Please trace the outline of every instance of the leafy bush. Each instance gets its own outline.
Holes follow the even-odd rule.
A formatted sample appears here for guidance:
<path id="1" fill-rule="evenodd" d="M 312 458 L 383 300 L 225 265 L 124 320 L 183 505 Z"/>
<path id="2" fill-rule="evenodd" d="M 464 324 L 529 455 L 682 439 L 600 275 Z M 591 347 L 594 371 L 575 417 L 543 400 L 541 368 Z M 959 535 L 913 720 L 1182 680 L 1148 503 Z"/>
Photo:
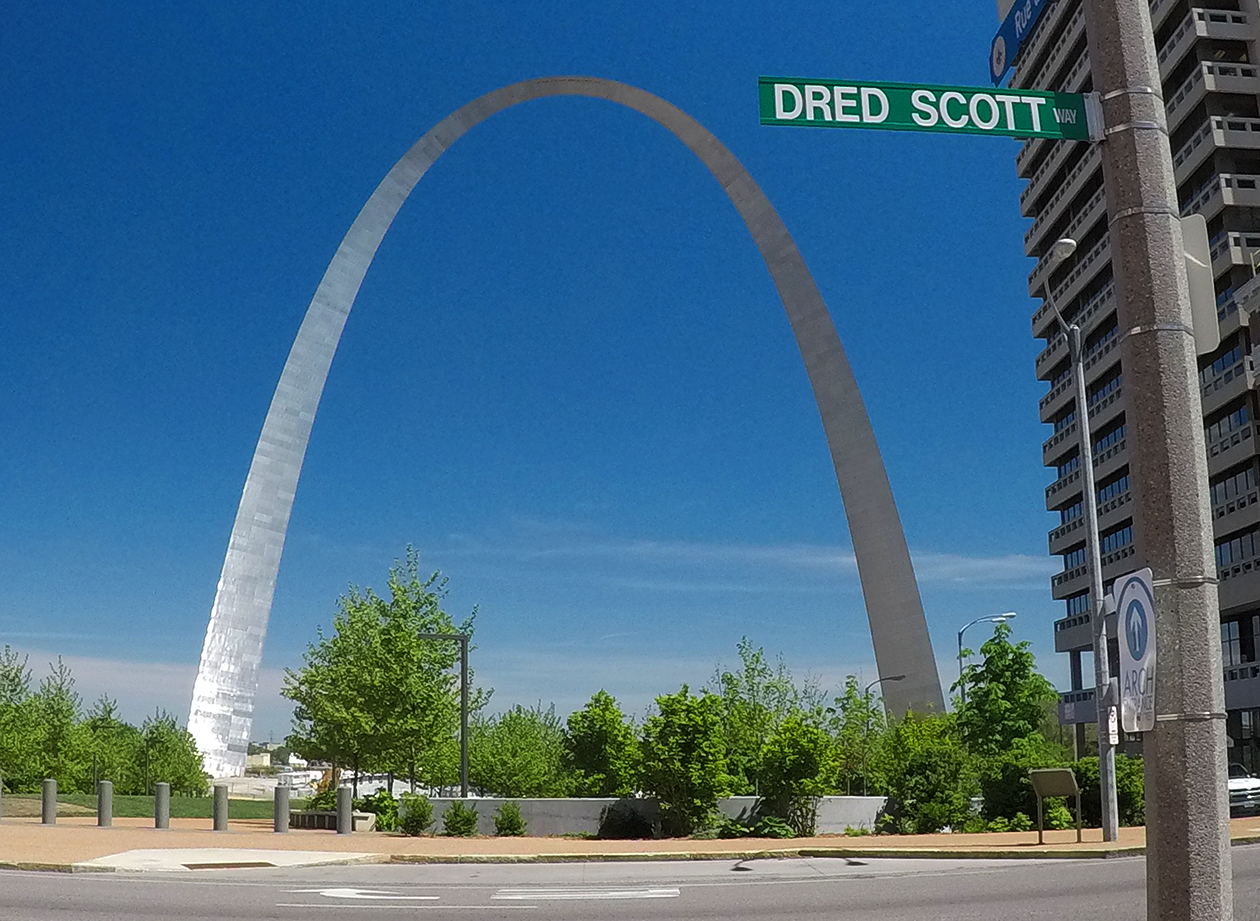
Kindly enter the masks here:
<path id="1" fill-rule="evenodd" d="M 416 836 L 424 834 L 433 822 L 433 808 L 431 802 L 422 794 L 403 793 L 401 798 L 402 802 L 402 807 L 398 825 L 398 829 L 403 835 Z"/>
<path id="2" fill-rule="evenodd" d="M 1050 806 L 1044 813 L 1044 823 L 1046 828 L 1053 829 L 1060 829 L 1073 828 L 1076 824 L 1071 811 L 1063 802 L 1057 802 Z"/>
<path id="3" fill-rule="evenodd" d="M 864 826 L 856 827 L 850 826 L 846 826 L 844 830 L 844 835 L 848 837 L 860 837 L 869 835 L 872 831 Z"/>
<path id="4" fill-rule="evenodd" d="M 626 796 L 636 788 L 639 771 L 639 748 L 634 729 L 621 711 L 614 697 L 601 690 L 594 695 L 583 709 L 570 714 L 564 736 L 565 764 L 572 773 L 574 796 Z"/>
<path id="5" fill-rule="evenodd" d="M 337 789 L 332 787 L 322 792 L 318 793 L 307 800 L 305 808 L 311 811 L 324 811 L 335 810 L 337 805 Z"/>
<path id="6" fill-rule="evenodd" d="M 526 832 L 526 824 L 521 813 L 519 805 L 513 801 L 509 801 L 502 803 L 494 816 L 495 834 L 501 836 L 524 836 Z"/>
<path id="7" fill-rule="evenodd" d="M 880 831 L 894 831 L 901 834 L 920 834 L 937 832 L 946 827 L 962 828 L 971 814 L 970 799 L 976 785 L 971 761 L 958 738 L 951 716 L 920 716 L 912 713 L 896 723 L 888 733 L 881 756 L 888 782 L 887 817 L 880 822 Z"/>
<path id="8" fill-rule="evenodd" d="M 1011 821 L 1002 815 L 994 818 L 987 823 L 987 831 L 994 832 L 1007 832 L 1012 830 Z"/>
<path id="9" fill-rule="evenodd" d="M 1033 829 L 1034 825 L 1033 821 L 1024 812 L 1017 812 L 1010 822 L 1010 829 L 1013 831 L 1028 831 Z"/>
<path id="10" fill-rule="evenodd" d="M 726 839 L 748 837 L 785 839 L 798 836 L 792 826 L 782 819 L 767 815 L 754 820 L 742 821 L 738 819 L 723 818 L 719 823 L 717 830 L 717 837 Z"/>
<path id="11" fill-rule="evenodd" d="M 1120 825 L 1128 826 L 1145 824 L 1143 763 L 1141 759 L 1117 754 L 1116 761 L 1117 797 Z M 1093 827 L 1101 826 L 1101 800 L 1098 761 L 1097 757 L 1087 757 L 1079 760 L 1073 765 L 1081 791 L 1084 824 Z"/>
<path id="12" fill-rule="evenodd" d="M 652 823 L 639 807 L 639 801 L 632 799 L 621 799 L 605 807 L 601 810 L 597 837 L 601 839 L 650 839 L 656 836 Z"/>
<path id="13" fill-rule="evenodd" d="M 476 808 L 468 805 L 462 801 L 453 801 L 443 815 L 443 834 L 447 836 L 455 836 L 470 837 L 476 834 L 478 818 Z"/>
<path id="14" fill-rule="evenodd" d="M 1052 746 L 1040 737 L 1017 738 L 1005 752 L 984 762 L 979 772 L 979 785 L 983 802 L 982 813 L 987 820 L 1001 816 L 1011 820 L 1019 812 L 1029 815 L 1036 815 L 1036 796 L 1028 774 L 1031 769 L 1069 766 Z"/>
<path id="15" fill-rule="evenodd" d="M 360 798 L 353 803 L 356 811 L 372 813 L 376 815 L 375 829 L 379 831 L 394 831 L 398 826 L 398 803 L 386 788 L 382 787 L 373 795 Z"/>
<path id="16" fill-rule="evenodd" d="M 679 694 L 659 696 L 656 700 L 657 714 L 648 718 L 643 729 L 643 784 L 645 791 L 656 796 L 660 804 L 662 825 L 669 836 L 686 836 L 707 825 L 715 812 L 717 799 L 729 792 L 732 782 L 727 772 L 726 748 L 722 733 L 721 700 L 710 693 L 692 697 L 684 684 Z"/>

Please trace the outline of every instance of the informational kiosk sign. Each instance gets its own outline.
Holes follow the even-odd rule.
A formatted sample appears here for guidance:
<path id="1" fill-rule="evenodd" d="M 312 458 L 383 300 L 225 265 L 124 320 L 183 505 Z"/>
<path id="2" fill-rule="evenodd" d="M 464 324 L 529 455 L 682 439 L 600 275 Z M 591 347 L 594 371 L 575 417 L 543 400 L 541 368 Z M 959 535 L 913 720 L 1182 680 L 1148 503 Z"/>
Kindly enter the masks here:
<path id="1" fill-rule="evenodd" d="M 1114 589 L 1116 602 L 1118 643 L 1120 651 L 1120 668 L 1121 724 L 1126 732 L 1141 732 L 1153 730 L 1156 722 L 1155 695 L 1156 661 L 1154 607 L 1151 570 L 1147 568 L 1116 579 Z"/>
<path id="2" fill-rule="evenodd" d="M 986 88 L 917 84 L 767 77 L 759 77 L 760 124 L 814 127 L 848 127 L 1078 140 L 1091 138 L 1089 110 L 1086 95 L 1028 90 L 1003 91 Z"/>

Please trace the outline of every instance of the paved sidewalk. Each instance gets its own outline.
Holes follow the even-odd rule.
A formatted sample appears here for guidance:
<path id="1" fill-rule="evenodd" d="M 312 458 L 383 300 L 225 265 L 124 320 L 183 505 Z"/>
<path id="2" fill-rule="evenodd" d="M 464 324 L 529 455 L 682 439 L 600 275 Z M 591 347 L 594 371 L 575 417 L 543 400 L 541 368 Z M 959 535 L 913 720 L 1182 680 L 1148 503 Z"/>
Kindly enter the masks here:
<path id="1" fill-rule="evenodd" d="M 227 832 L 214 832 L 208 819 L 172 819 L 170 830 L 153 829 L 151 820 L 116 818 L 113 828 L 97 828 L 93 818 L 60 818 L 56 826 L 42 826 L 37 819 L 7 818 L 0 820 L 0 868 L 71 870 L 142 869 L 145 861 L 172 864 L 171 869 L 190 864 L 306 865 L 337 860 L 343 862 L 506 862 L 663 859 L 739 859 L 753 857 L 819 856 L 984 857 L 990 858 L 1101 857 L 1143 853 L 1145 844 L 1145 828 L 1122 828 L 1119 842 L 1103 843 L 1099 829 L 1086 829 L 1083 844 L 1076 844 L 1074 829 L 1046 832 L 1046 844 L 1038 847 L 1036 832 L 849 837 L 823 836 L 806 839 L 653 840 L 633 841 L 549 837 L 499 838 L 408 837 L 376 832 L 341 836 L 327 831 L 299 830 L 275 835 L 269 821 L 232 821 Z M 1260 817 L 1233 820 L 1230 830 L 1235 844 L 1260 842 Z M 167 860 L 152 855 L 153 851 L 177 849 L 202 852 L 214 848 L 217 857 Z M 280 858 L 223 854 L 221 848 L 232 851 L 307 852 L 310 857 L 282 853 Z M 124 860 L 100 860 L 129 852 L 146 852 Z"/>

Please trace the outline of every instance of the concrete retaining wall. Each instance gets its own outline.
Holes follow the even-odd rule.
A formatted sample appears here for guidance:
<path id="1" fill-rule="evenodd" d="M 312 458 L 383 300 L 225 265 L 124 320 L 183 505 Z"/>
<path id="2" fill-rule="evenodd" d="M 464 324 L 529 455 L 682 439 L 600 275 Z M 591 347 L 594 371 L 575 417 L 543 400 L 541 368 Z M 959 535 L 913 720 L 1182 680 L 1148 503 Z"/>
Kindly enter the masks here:
<path id="1" fill-rule="evenodd" d="M 552 799 L 516 799 L 526 824 L 526 833 L 530 836 L 544 836 L 570 834 L 597 834 L 601 810 L 618 801 L 613 798 L 556 798 Z M 883 797 L 862 797 L 828 796 L 819 799 L 817 830 L 818 834 L 843 834 L 847 827 L 873 829 L 875 820 L 885 801 Z M 476 808 L 478 815 L 478 835 L 494 835 L 494 814 L 505 800 L 501 798 L 469 798 L 468 803 Z M 755 805 L 757 796 L 723 798 L 718 803 L 719 811 L 731 818 L 747 816 Z M 441 831 L 443 814 L 455 798 L 432 798 L 435 831 Z M 655 802 L 651 800 L 633 800 L 650 820 L 655 818 Z"/>

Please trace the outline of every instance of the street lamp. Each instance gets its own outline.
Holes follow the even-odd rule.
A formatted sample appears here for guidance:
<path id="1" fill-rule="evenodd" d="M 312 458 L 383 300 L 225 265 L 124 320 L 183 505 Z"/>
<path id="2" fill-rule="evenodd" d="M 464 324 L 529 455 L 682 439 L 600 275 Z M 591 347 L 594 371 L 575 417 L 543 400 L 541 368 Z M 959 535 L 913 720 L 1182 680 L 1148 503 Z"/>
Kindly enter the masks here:
<path id="1" fill-rule="evenodd" d="M 416 636 L 422 640 L 452 640 L 460 642 L 461 668 L 461 681 L 460 700 L 461 718 L 460 751 L 461 763 L 461 799 L 467 799 L 469 795 L 468 725 L 468 654 L 470 635 L 463 633 L 420 633 Z"/>
<path id="2" fill-rule="evenodd" d="M 1050 276 L 1054 268 L 1075 252 L 1078 243 L 1070 237 L 1054 242 L 1046 264 L 1043 295 L 1068 340 L 1070 361 L 1074 378 L 1076 412 L 1079 435 L 1079 468 L 1082 480 L 1082 509 L 1085 517 L 1087 565 L 1090 577 L 1088 604 L 1092 630 L 1098 741 L 1102 824 L 1104 841 L 1118 840 L 1118 810 L 1115 775 L 1115 754 L 1111 739 L 1111 724 L 1114 708 L 1111 698 L 1111 680 L 1107 648 L 1100 541 L 1098 530 L 1097 495 L 1094 476 L 1092 443 L 1089 424 L 1089 411 L 1084 366 L 1084 352 L 1080 326 L 1066 321 L 1052 299 Z"/>
<path id="3" fill-rule="evenodd" d="M 871 708 L 867 699 L 873 687 L 885 681 L 893 682 L 902 680 L 907 676 L 904 674 L 878 678 L 867 685 L 864 690 L 863 697 L 866 712 L 865 729 L 863 744 L 862 773 L 863 783 L 862 795 L 867 796 L 867 758 L 869 746 L 869 737 L 871 729 Z"/>
<path id="4" fill-rule="evenodd" d="M 1006 612 L 1001 614 L 981 617 L 966 624 L 958 631 L 958 647 L 959 683 L 960 695 L 962 703 L 966 703 L 965 690 L 965 685 L 963 681 L 963 637 L 966 630 L 979 623 L 1004 623 L 1017 616 L 1016 612 Z"/>

